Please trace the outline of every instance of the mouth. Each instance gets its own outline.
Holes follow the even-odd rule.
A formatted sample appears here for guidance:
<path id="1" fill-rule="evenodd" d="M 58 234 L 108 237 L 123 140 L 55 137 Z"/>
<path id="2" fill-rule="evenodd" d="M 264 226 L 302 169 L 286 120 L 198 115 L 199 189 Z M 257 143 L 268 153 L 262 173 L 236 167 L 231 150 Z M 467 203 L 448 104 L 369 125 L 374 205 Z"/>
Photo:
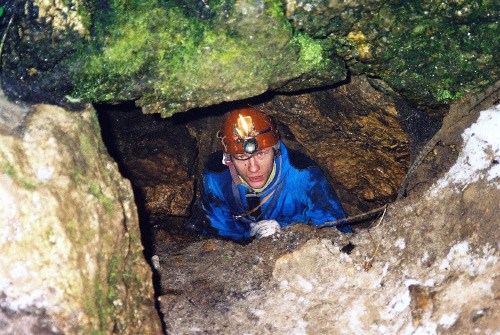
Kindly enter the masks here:
<path id="1" fill-rule="evenodd" d="M 248 179 L 250 182 L 255 183 L 262 182 L 264 178 L 262 175 L 261 176 L 249 177 L 248 178 Z"/>

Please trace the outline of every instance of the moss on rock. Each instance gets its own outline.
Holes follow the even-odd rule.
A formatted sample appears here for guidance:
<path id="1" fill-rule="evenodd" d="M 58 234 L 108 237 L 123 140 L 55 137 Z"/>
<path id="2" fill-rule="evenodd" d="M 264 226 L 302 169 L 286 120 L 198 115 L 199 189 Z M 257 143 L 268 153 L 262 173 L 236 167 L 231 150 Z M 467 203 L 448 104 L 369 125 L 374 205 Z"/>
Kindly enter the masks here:
<path id="1" fill-rule="evenodd" d="M 4 15 L 0 17 L 0 29 L 6 29 L 10 16 L 18 14 L 6 38 L 2 61 L 2 83 L 5 94 L 21 100 L 71 104 L 81 101 L 103 102 L 134 101 L 147 113 L 158 112 L 165 116 L 192 108 L 252 97 L 268 91 L 293 91 L 341 83 L 345 80 L 348 72 L 381 78 L 414 104 L 430 110 L 470 93 L 477 93 L 495 82 L 499 76 L 497 51 L 500 47 L 498 21 L 500 6 L 497 1 L 418 0 L 414 1 L 353 0 L 347 1 L 216 0 L 212 1 L 152 0 L 54 0 L 50 2 L 33 0 L 26 3 L 7 1 Z"/>
<path id="2" fill-rule="evenodd" d="M 500 5 L 494 1 L 478 1 L 430 0 L 408 1 L 398 0 L 389 2 L 377 0 L 361 1 L 318 1 L 287 1 L 287 16 L 293 23 L 295 28 L 318 38 L 333 37 L 336 43 L 336 52 L 342 55 L 347 62 L 350 70 L 356 74 L 364 74 L 383 79 L 391 85 L 393 89 L 407 98 L 413 103 L 429 110 L 438 105 L 444 105 L 465 95 L 478 93 L 498 80 L 500 64 L 496 53 L 500 48 L 498 20 Z"/>
<path id="3" fill-rule="evenodd" d="M 133 100 L 140 98 L 138 102 L 146 112 L 161 112 L 163 116 L 194 107 L 214 104 L 261 94 L 271 88 L 279 88 L 296 79 L 315 78 L 318 69 L 331 75 L 322 77 L 322 84 L 331 84 L 345 79 L 345 67 L 340 61 L 323 56 L 325 45 L 301 33 L 295 35 L 279 1 L 266 1 L 256 4 L 250 1 L 221 1 L 216 3 L 214 10 L 199 10 L 191 12 L 173 0 L 160 4 L 156 1 L 127 2 L 116 1 L 111 4 L 109 16 L 96 21 L 96 30 L 105 33 L 80 53 L 80 57 L 72 66 L 76 89 L 74 95 L 88 100 L 101 101 Z"/>
<path id="4" fill-rule="evenodd" d="M 23 124 L 23 135 L 6 135 L 0 132 L 0 160 L 4 162 L 0 168 L 0 197 L 4 200 L 0 204 L 0 227 L 5 233 L 0 242 L 2 278 L 7 278 L 0 282 L 0 303 L 10 312 L 6 329 L 21 321 L 24 328 L 18 332 L 30 334 L 31 324 L 51 324 L 56 333 L 89 334 L 134 334 L 138 333 L 159 334 L 161 326 L 154 307 L 151 271 L 144 258 L 136 209 L 130 183 L 122 177 L 107 153 L 101 139 L 96 113 L 88 107 L 85 111 L 71 113 L 61 108 L 48 105 L 36 105 Z M 20 269 L 26 273 L 19 277 L 14 269 Z"/>
<path id="5" fill-rule="evenodd" d="M 371 21 L 359 22 L 354 29 L 365 33 L 368 45 L 374 55 L 371 59 L 365 60 L 358 56 L 357 61 L 350 64 L 355 71 L 383 78 L 397 91 L 421 107 L 446 104 L 465 95 L 478 93 L 498 80 L 499 74 L 499 60 L 495 55 L 500 46 L 498 19 L 499 5 L 489 1 L 460 2 L 452 1 L 420 1 L 414 2 L 397 1 L 385 4 Z"/>

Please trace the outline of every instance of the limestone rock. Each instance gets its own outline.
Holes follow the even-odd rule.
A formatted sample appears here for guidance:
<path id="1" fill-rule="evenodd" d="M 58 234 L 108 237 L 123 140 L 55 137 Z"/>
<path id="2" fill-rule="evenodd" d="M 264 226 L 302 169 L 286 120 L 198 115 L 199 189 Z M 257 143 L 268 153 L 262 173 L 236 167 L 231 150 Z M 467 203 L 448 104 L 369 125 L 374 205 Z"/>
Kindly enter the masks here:
<path id="1" fill-rule="evenodd" d="M 384 79 L 394 90 L 440 119 L 447 112 L 448 104 L 466 94 L 477 93 L 498 79 L 498 63 L 495 51 L 499 48 L 498 33 L 498 7 L 497 2 L 432 0 L 416 3 L 378 1 L 333 1 L 274 0 L 270 1 L 224 0 L 214 2 L 169 0 L 161 2 L 149 1 L 53 0 L 49 1 L 31 0 L 22 2 L 11 0 L 4 5 L 4 15 L 0 17 L 0 29 L 6 32 L 2 61 L 2 81 L 9 96 L 25 100 L 69 104 L 81 101 L 102 102 L 134 101 L 148 113 L 160 113 L 166 117 L 178 112 L 256 96 L 269 91 L 287 92 L 342 84 L 350 74 L 363 74 Z M 14 18 L 11 28 L 7 29 L 10 18 Z"/>
<path id="2" fill-rule="evenodd" d="M 83 112 L 70 112 L 51 105 L 35 105 L 22 123 L 22 128 L 14 131 L 3 131 L 0 135 L 0 243 L 0 325 L 4 334 L 49 334 L 76 333 L 86 334 L 94 332 L 128 334 L 146 333 L 161 334 L 161 326 L 154 307 L 151 271 L 144 259 L 133 192 L 128 181 L 122 178 L 115 163 L 110 159 L 100 137 L 100 130 L 95 112 L 89 107 Z"/>
<path id="3" fill-rule="evenodd" d="M 498 214 L 500 210 L 500 173 L 498 159 L 500 152 L 500 139 L 498 131 L 500 105 L 484 111 L 472 110 L 467 123 L 453 122 L 445 129 L 450 135 L 449 142 L 458 130 L 463 136 L 454 142 L 457 148 L 455 163 L 440 176 L 429 180 L 419 174 L 424 188 L 390 205 L 387 211 L 369 230 L 355 229 L 355 234 L 345 235 L 331 229 L 316 230 L 312 227 L 297 224 L 281 230 L 279 234 L 243 246 L 223 241 L 195 241 L 176 250 L 159 247 L 159 274 L 162 280 L 161 308 L 165 315 L 165 322 L 171 331 L 180 333 L 192 331 L 212 333 L 244 331 L 249 334 L 350 334 L 354 333 L 365 334 L 469 334 L 474 333 L 495 334 L 499 328 L 499 249 Z"/>

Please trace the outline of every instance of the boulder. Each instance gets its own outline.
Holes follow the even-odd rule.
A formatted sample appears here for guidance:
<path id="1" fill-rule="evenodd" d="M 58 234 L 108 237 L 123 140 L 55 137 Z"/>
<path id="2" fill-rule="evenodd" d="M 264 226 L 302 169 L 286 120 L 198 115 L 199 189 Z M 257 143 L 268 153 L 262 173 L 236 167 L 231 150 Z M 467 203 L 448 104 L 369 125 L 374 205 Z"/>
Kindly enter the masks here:
<path id="1" fill-rule="evenodd" d="M 279 95 L 257 107 L 278 120 L 284 140 L 294 140 L 307 155 L 315 160 L 332 179 L 336 189 L 347 208 L 348 213 L 382 204 L 395 198 L 410 160 L 410 137 L 405 128 L 405 110 L 399 106 L 398 99 L 394 96 L 375 89 L 364 76 L 350 78 L 350 83 L 330 89 L 293 95 Z M 422 125 L 414 124 L 419 132 L 423 132 Z"/>
<path id="2" fill-rule="evenodd" d="M 122 177 L 115 162 L 110 158 L 100 137 L 100 130 L 95 111 L 89 106 L 78 112 L 70 112 L 52 105 L 18 106 L 1 98 L 0 105 L 1 111 L 10 110 L 16 122 L 4 123 L 0 135 L 0 254 L 0 327 L 3 334 L 52 334 L 75 333 L 161 334 L 161 324 L 154 306 L 152 273 L 144 258 L 134 196 L 129 181 Z"/>
<path id="3" fill-rule="evenodd" d="M 385 80 L 392 88 L 411 102 L 438 118 L 445 116 L 450 102 L 468 94 L 480 92 L 497 80 L 499 66 L 495 52 L 499 49 L 498 33 L 498 6 L 495 2 L 473 1 L 426 1 L 418 3 L 371 1 L 274 1 L 224 0 L 215 2 L 170 0 L 166 1 L 103 1 L 99 0 L 43 1 L 24 1 L 6 1 L 0 23 L 4 36 L 1 78 L 7 95 L 18 99 L 71 105 L 79 101 L 104 102 L 134 101 L 147 113 L 160 113 L 166 117 L 181 111 L 257 96 L 268 91 L 288 92 L 329 86 L 345 82 L 349 74 L 363 74 Z"/>

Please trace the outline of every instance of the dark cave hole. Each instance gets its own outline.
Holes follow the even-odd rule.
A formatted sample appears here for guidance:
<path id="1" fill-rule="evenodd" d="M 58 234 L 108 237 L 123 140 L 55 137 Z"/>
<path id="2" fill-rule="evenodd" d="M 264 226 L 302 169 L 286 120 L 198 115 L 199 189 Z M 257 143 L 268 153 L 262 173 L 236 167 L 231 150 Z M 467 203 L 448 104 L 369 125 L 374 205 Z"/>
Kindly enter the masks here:
<path id="1" fill-rule="evenodd" d="M 132 101 L 118 104 L 95 104 L 101 128 L 102 137 L 109 153 L 118 164 L 121 174 L 131 182 L 137 206 L 145 256 L 148 262 L 155 253 L 155 238 L 165 238 L 166 248 L 171 252 L 201 238 L 188 219 L 194 214 L 192 211 L 204 162 L 210 153 L 220 149 L 215 135 L 225 112 L 241 102 L 223 104 L 206 108 L 200 108 L 176 114 L 168 118 L 161 118 L 159 114 L 144 114 Z M 414 110 L 401 100 L 397 100 L 396 104 L 401 118 L 402 127 L 411 139 L 407 154 L 414 156 L 425 142 L 430 139 L 440 127 L 440 123 L 430 119 L 421 112 Z M 341 185 L 333 183 L 344 205 L 348 215 L 360 213 L 395 200 L 395 196 L 371 201 L 360 201 Z M 294 143 L 295 137 L 287 124 L 274 117 L 278 124 L 282 139 Z M 257 99 L 249 99 L 248 103 L 254 105 L 271 98 L 267 94 Z M 321 103 L 330 109 L 339 108 L 338 104 L 327 99 Z M 357 226 L 364 227 L 369 226 L 369 221 Z"/>
<path id="2" fill-rule="evenodd" d="M 102 137 L 110 155 L 118 164 L 121 174 L 131 182 L 137 206 L 145 259 L 151 264 L 152 256 L 161 253 L 175 254 L 195 242 L 204 239 L 191 224 L 190 217 L 196 214 L 192 211 L 198 189 L 198 183 L 206 157 L 220 148 L 215 134 L 221 123 L 222 115 L 234 105 L 227 103 L 207 108 L 201 108 L 177 114 L 169 118 L 161 118 L 159 114 L 145 114 L 132 102 L 117 104 L 103 104 L 95 105 L 101 127 Z M 402 101 L 397 101 L 397 107 L 403 130 L 408 135 L 409 145 L 401 153 L 395 153 L 408 161 L 410 156 L 415 156 L 419 149 L 433 136 L 440 126 L 439 122 L 431 120 L 421 113 L 411 108 Z M 358 214 L 395 200 L 397 194 L 367 201 L 339 183 L 333 183 L 348 215 Z M 289 124 L 288 120 L 273 116 L 277 123 L 283 140 L 294 145 L 297 141 L 296 125 Z M 337 101 L 330 101 L 326 94 L 318 104 L 325 109 L 340 109 L 346 107 Z M 342 124 L 331 128 L 331 132 L 345 134 L 357 129 Z M 157 272 L 153 271 L 155 297 L 163 294 Z M 357 225 L 359 229 L 367 228 L 374 219 L 370 219 Z M 342 248 L 343 252 L 350 253 L 355 245 L 348 244 Z M 361 150 L 379 150 L 362 143 Z M 344 115 L 339 113 L 339 118 L 348 119 L 349 111 Z M 250 101 L 249 104 L 262 103 L 262 96 L 258 102 Z M 285 102 L 282 108 L 293 108 L 293 103 L 288 107 Z M 360 178 L 367 183 L 369 178 Z M 304 121 L 298 118 L 297 123 Z M 345 142 L 349 145 L 350 138 Z M 353 138 L 352 143 L 359 139 Z"/>
<path id="3" fill-rule="evenodd" d="M 350 255 L 353 250 L 354 250 L 355 246 L 355 245 L 350 242 L 344 246 L 340 249 L 340 251 L 349 255 Z"/>

